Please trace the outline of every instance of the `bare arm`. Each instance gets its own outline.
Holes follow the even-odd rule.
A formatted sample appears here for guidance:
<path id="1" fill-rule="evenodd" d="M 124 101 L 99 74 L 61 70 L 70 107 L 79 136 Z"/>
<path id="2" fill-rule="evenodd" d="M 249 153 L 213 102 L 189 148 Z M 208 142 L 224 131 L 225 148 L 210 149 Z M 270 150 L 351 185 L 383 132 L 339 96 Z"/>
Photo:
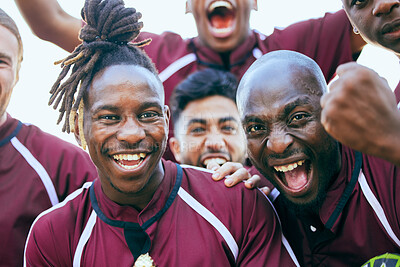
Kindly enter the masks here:
<path id="1" fill-rule="evenodd" d="M 78 37 L 81 26 L 81 20 L 70 15 L 64 11 L 56 0 L 15 0 L 16 3 L 20 11 L 28 24 L 35 35 L 44 40 L 51 42 L 64 49 L 70 52 L 72 52 L 77 45 L 81 42 Z M 82 5 L 83 7 L 83 0 Z"/>
<path id="2" fill-rule="evenodd" d="M 390 88 L 386 80 L 382 78 L 374 71 L 366 67 L 353 63 L 348 63 L 338 67 L 337 72 L 339 78 L 331 84 L 329 93 L 325 94 L 321 99 L 322 112 L 321 117 L 321 121 L 327 132 L 340 142 L 358 151 L 385 159 L 395 164 L 400 166 L 400 112 L 397 107 L 394 94 Z"/>

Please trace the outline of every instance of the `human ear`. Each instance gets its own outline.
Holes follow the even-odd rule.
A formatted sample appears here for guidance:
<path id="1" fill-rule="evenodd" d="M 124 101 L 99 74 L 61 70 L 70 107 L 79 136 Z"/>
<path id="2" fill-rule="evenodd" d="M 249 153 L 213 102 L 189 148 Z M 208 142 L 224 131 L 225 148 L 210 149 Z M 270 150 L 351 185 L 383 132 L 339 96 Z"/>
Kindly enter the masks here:
<path id="1" fill-rule="evenodd" d="M 181 162 L 180 148 L 180 144 L 178 139 L 175 137 L 171 137 L 169 140 L 169 145 L 172 152 L 175 158 L 178 162 Z"/>

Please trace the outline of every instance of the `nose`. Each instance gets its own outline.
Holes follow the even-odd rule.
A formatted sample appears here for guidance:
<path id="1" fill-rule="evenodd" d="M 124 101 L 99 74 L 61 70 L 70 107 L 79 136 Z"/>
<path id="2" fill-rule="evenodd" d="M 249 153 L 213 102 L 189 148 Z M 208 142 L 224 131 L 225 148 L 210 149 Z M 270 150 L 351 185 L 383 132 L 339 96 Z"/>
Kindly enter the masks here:
<path id="1" fill-rule="evenodd" d="M 130 144 L 134 144 L 139 142 L 145 138 L 146 134 L 145 135 L 145 130 L 141 126 L 135 119 L 129 118 L 122 124 L 118 131 L 117 136 L 118 140 L 123 141 L 124 141 Z"/>
<path id="2" fill-rule="evenodd" d="M 395 8 L 399 7 L 400 3 L 399 0 L 377 0 L 374 2 L 376 2 L 373 9 L 373 14 L 374 16 L 378 16 L 388 14 Z"/>
<path id="3" fill-rule="evenodd" d="M 273 130 L 270 135 L 267 141 L 267 148 L 271 151 L 276 154 L 283 154 L 287 149 L 293 142 L 293 137 L 285 132 L 283 131 L 277 130 Z"/>
<path id="4" fill-rule="evenodd" d="M 205 143 L 206 148 L 212 151 L 218 151 L 222 150 L 225 146 L 225 142 L 221 133 L 211 133 L 207 135 L 207 137 Z"/>

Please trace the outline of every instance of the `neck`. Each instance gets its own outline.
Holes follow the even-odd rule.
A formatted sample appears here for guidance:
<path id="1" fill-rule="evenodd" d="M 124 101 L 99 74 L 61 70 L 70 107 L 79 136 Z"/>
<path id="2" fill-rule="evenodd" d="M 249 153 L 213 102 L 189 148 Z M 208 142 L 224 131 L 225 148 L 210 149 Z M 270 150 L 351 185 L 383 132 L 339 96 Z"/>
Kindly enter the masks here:
<path id="1" fill-rule="evenodd" d="M 133 180 L 132 184 L 128 186 L 134 190 L 129 191 L 123 190 L 119 187 L 108 180 L 101 179 L 103 192 L 113 201 L 121 205 L 128 205 L 134 208 L 139 211 L 143 210 L 151 200 L 155 192 L 164 178 L 164 170 L 161 160 L 153 171 L 150 177 L 136 178 L 138 180 Z"/>
<path id="2" fill-rule="evenodd" d="M 0 117 L 0 127 L 6 122 L 7 118 L 7 114 L 5 111 Z"/>

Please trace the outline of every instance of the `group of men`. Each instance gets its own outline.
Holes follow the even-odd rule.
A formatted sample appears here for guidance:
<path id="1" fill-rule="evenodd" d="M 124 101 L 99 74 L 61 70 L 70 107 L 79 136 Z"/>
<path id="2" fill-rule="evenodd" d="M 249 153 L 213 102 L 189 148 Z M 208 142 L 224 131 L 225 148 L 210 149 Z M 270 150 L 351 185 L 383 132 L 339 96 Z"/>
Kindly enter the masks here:
<path id="1" fill-rule="evenodd" d="M 5 111 L 22 59 L 22 44 L 15 23 L 2 11 L 0 33 L 4 36 L 0 52 L 3 64 L 1 79 L 1 148 L 8 161 L 2 161 L 1 173 L 10 185 L 0 187 L 11 211 L 2 216 L 4 235 L 1 262 L 7 265 L 21 265 L 24 244 L 29 227 L 36 215 L 60 201 L 64 201 L 38 216 L 28 234 L 24 264 L 29 266 L 112 265 L 131 266 L 144 260 L 159 266 L 179 265 L 334 266 L 360 265 L 373 257 L 387 252 L 398 253 L 400 248 L 397 198 L 400 157 L 400 140 L 399 87 L 393 93 L 384 80 L 371 70 L 351 62 L 366 43 L 354 32 L 360 32 L 365 41 L 385 47 L 400 56 L 399 2 L 390 0 L 352 1 L 343 0 L 344 10 L 320 19 L 301 22 L 267 36 L 249 30 L 249 11 L 256 9 L 257 1 L 214 1 L 188 0 L 186 9 L 194 14 L 199 36 L 188 41 L 173 33 L 159 35 L 140 33 L 139 14 L 124 7 L 122 1 L 86 0 L 82 14 L 84 25 L 63 12 L 56 1 L 32 1 L 16 1 L 32 29 L 40 29 L 37 24 L 47 17 L 55 27 L 48 39 L 69 50 L 80 44 L 69 59 L 63 62 L 64 69 L 52 93 L 63 103 L 62 115 L 66 116 L 80 143 L 87 142 L 92 164 L 85 153 L 12 118 Z M 171 150 L 180 163 L 204 167 L 212 163 L 225 164 L 213 174 L 214 178 L 232 174 L 232 161 L 244 164 L 247 154 L 253 166 L 249 172 L 261 174 L 275 186 L 271 197 L 278 213 L 261 193 L 238 186 L 228 190 L 220 183 L 212 183 L 210 172 L 161 160 L 167 146 L 168 125 L 173 125 L 174 136 L 169 139 Z M 143 49 L 149 57 L 128 43 L 145 43 L 149 36 L 153 41 Z M 339 77 L 328 94 L 326 84 L 336 72 Z M 242 179 L 251 175 L 240 168 L 234 175 Z M 60 85 L 70 68 L 74 64 L 70 80 Z M 169 123 L 171 111 L 163 103 L 170 99 L 173 123 Z M 10 199 L 23 206 L 17 212 Z M 28 189 L 22 198 L 14 192 Z M 67 194 L 92 180 L 67 198 Z M 16 231 L 21 236 L 12 241 Z M 30 207 L 41 204 L 34 212 Z M 36 171 L 27 175 L 27 169 Z"/>

